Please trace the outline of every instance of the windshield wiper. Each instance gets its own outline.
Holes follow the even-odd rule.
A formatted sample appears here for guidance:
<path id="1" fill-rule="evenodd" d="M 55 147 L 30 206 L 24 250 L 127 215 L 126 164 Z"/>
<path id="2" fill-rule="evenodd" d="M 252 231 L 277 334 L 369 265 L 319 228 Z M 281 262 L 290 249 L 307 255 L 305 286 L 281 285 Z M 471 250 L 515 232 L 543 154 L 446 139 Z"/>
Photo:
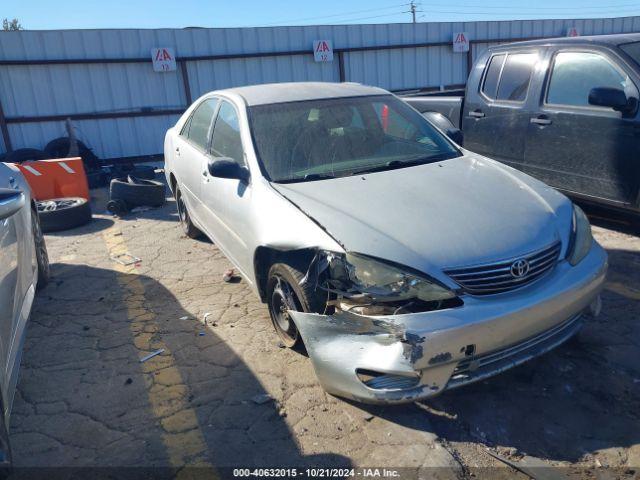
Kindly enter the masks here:
<path id="1" fill-rule="evenodd" d="M 355 175 L 390 170 L 419 165 L 430 163 L 455 157 L 457 154 L 453 152 L 448 152 L 441 154 L 435 155 L 428 157 L 423 157 L 418 159 L 405 161 L 395 160 L 390 161 L 385 164 L 373 166 L 351 172 L 350 175 Z"/>
<path id="2" fill-rule="evenodd" d="M 329 179 L 334 179 L 339 177 L 329 174 L 311 173 L 313 174 L 307 174 L 303 177 L 296 177 L 279 180 L 275 180 L 276 183 L 295 183 L 299 182 L 320 180 Z"/>

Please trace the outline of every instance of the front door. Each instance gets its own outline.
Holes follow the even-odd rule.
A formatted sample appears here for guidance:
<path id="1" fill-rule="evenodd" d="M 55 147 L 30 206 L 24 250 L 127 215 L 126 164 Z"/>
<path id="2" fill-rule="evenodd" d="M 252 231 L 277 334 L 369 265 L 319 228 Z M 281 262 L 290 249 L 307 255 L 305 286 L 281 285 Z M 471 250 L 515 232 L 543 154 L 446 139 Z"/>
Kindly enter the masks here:
<path id="1" fill-rule="evenodd" d="M 590 105 L 588 100 L 591 89 L 598 87 L 610 87 L 624 90 L 628 97 L 638 98 L 638 90 L 629 77 L 615 59 L 600 51 L 559 50 L 553 57 L 545 93 L 538 110 L 533 112 L 529 122 L 525 156 L 528 172 L 555 187 L 568 191 L 625 204 L 633 203 L 637 197 L 640 174 L 640 138 L 637 123 L 637 112 L 630 116 L 624 115 L 612 109 Z"/>
<path id="2" fill-rule="evenodd" d="M 206 216 L 210 219 L 207 224 L 216 225 L 216 231 L 212 232 L 220 248 L 245 275 L 252 270 L 253 257 L 248 253 L 246 241 L 246 233 L 250 231 L 250 223 L 255 220 L 250 217 L 251 212 L 249 207 L 252 190 L 250 183 L 246 183 L 236 179 L 214 177 L 206 173 L 202 187 L 202 194 L 203 204 L 207 211 Z M 211 159 L 222 158 L 230 159 L 241 165 L 247 167 L 240 132 L 238 112 L 230 102 L 222 100 L 214 124 L 210 152 Z"/>

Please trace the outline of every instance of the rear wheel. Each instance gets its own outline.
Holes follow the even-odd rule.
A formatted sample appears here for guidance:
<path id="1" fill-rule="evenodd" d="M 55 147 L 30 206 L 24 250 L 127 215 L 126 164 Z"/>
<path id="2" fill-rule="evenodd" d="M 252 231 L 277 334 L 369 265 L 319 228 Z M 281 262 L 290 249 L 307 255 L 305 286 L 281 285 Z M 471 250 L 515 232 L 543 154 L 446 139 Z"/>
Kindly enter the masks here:
<path id="1" fill-rule="evenodd" d="M 299 333 L 295 324 L 289 313 L 289 310 L 312 313 L 323 313 L 325 309 L 326 299 L 324 295 L 307 284 L 300 284 L 305 274 L 296 267 L 283 263 L 276 263 L 270 268 L 267 283 L 267 301 L 272 322 L 277 333 L 285 346 L 292 348 L 302 343 Z"/>
<path id="2" fill-rule="evenodd" d="M 190 238 L 194 239 L 200 237 L 202 233 L 192 222 L 185 202 L 184 201 L 181 191 L 176 187 L 176 201 L 179 218 L 181 226 L 185 234 Z"/>

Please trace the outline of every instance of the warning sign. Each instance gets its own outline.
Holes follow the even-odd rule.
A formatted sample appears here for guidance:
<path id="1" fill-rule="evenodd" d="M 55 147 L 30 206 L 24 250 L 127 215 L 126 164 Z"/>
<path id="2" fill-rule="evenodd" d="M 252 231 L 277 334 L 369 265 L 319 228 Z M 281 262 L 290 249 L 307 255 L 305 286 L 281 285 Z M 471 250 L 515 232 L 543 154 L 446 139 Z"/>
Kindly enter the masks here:
<path id="1" fill-rule="evenodd" d="M 469 51 L 469 38 L 467 32 L 458 32 L 453 34 L 453 52 L 460 53 Z"/>
<path id="2" fill-rule="evenodd" d="M 578 37 L 579 35 L 579 33 L 576 27 L 569 27 L 567 31 L 567 37 Z"/>
<path id="3" fill-rule="evenodd" d="M 316 62 L 333 62 L 333 53 L 332 42 L 329 40 L 316 40 L 313 42 L 314 58 Z"/>
<path id="4" fill-rule="evenodd" d="M 174 50 L 171 48 L 151 48 L 151 53 L 153 65 L 153 70 L 156 72 L 161 72 L 176 71 L 176 63 Z"/>

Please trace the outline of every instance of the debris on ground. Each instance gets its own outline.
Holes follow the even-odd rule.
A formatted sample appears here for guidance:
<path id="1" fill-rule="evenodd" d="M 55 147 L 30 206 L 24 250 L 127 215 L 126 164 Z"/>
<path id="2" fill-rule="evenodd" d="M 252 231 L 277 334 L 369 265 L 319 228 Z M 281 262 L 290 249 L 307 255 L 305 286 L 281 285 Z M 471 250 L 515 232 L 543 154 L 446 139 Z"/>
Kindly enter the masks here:
<path id="1" fill-rule="evenodd" d="M 128 253 L 121 253 L 123 254 L 113 255 L 109 258 L 114 261 L 124 266 L 128 266 L 134 264 L 138 264 L 142 262 L 142 259 Z"/>
<path id="2" fill-rule="evenodd" d="M 159 355 L 165 351 L 165 349 L 160 349 L 158 350 L 153 352 L 147 355 L 140 359 L 140 363 L 143 363 L 156 356 Z"/>
<path id="3" fill-rule="evenodd" d="M 189 316 L 184 316 L 180 317 L 180 320 L 188 320 L 189 318 Z"/>
<path id="4" fill-rule="evenodd" d="M 203 323 L 206 327 L 206 325 L 210 325 L 213 327 L 217 326 L 217 322 L 214 320 L 208 321 L 207 318 L 214 314 L 211 312 L 206 312 L 203 317 Z"/>
<path id="5" fill-rule="evenodd" d="M 200 331 L 198 334 L 198 336 L 204 336 L 207 334 L 203 331 Z"/>
<path id="6" fill-rule="evenodd" d="M 225 271 L 223 275 L 223 281 L 226 282 L 230 282 L 234 277 L 235 273 L 234 269 L 229 269 Z"/>
<path id="7" fill-rule="evenodd" d="M 269 394 L 265 393 L 261 394 L 259 394 L 253 397 L 252 396 L 252 401 L 257 404 L 260 405 L 267 403 L 273 400 L 273 399 Z"/>
<path id="8" fill-rule="evenodd" d="M 129 385 L 133 383 L 132 377 L 131 379 L 130 377 L 126 379 L 125 384 L 125 385 Z"/>

